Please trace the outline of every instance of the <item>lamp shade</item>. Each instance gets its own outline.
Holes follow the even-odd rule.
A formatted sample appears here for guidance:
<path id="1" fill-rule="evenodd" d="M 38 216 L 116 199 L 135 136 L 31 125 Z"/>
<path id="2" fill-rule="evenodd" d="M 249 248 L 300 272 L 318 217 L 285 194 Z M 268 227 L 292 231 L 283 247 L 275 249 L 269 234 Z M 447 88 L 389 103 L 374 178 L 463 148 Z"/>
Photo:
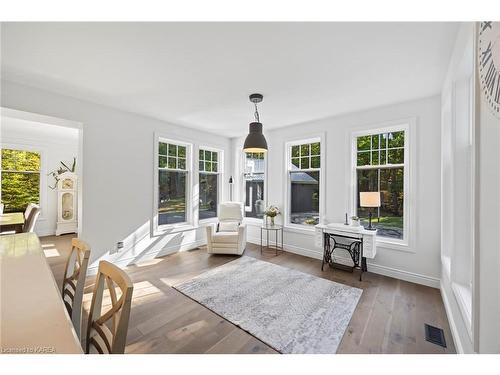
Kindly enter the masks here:
<path id="1" fill-rule="evenodd" d="M 245 140 L 243 148 L 245 152 L 266 152 L 268 148 L 267 146 L 267 142 L 262 132 L 262 123 L 258 122 L 252 122 L 249 126 L 249 133 Z"/>
<path id="2" fill-rule="evenodd" d="M 360 206 L 363 207 L 380 207 L 381 203 L 380 194 L 380 192 L 360 192 Z"/>

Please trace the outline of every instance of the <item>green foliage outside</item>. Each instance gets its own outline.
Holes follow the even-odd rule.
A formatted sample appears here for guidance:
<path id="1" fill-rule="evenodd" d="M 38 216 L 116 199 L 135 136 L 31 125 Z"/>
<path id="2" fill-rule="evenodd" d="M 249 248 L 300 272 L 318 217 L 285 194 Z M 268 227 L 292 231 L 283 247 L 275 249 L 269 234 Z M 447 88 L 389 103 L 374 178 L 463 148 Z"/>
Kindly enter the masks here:
<path id="1" fill-rule="evenodd" d="M 4 204 L 4 212 L 23 212 L 29 203 L 39 203 L 40 185 L 40 153 L 8 149 L 1 149 L 2 158 L 1 197 Z"/>
<path id="2" fill-rule="evenodd" d="M 311 169 L 320 168 L 320 145 L 319 141 L 314 143 L 308 144 L 296 145 L 292 146 L 291 153 L 291 163 L 296 167 L 304 170 Z"/>
<path id="3" fill-rule="evenodd" d="M 404 163 L 404 131 L 385 133 L 363 136 L 357 138 L 357 166 L 394 164 L 400 164 Z"/>

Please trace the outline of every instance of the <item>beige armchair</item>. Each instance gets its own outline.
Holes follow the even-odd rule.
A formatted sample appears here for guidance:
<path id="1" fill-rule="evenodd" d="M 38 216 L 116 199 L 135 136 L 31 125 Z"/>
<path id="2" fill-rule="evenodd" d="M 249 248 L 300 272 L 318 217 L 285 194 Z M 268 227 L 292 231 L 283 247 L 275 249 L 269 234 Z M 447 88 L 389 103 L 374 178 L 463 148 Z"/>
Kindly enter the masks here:
<path id="1" fill-rule="evenodd" d="M 242 204 L 238 202 L 226 202 L 219 205 L 219 223 L 207 226 L 207 252 L 210 254 L 231 254 L 240 255 L 244 252 L 246 245 L 246 226 L 242 222 L 243 218 L 242 211 Z"/>

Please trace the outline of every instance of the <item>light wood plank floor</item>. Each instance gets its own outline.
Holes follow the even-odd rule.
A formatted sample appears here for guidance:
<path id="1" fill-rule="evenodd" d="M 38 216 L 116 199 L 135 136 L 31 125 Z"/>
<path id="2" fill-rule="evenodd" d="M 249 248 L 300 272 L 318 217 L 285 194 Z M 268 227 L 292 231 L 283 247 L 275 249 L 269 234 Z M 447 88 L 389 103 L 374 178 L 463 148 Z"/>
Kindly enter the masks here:
<path id="1" fill-rule="evenodd" d="M 176 291 L 170 286 L 235 259 L 233 256 L 209 256 L 202 248 L 155 259 L 125 268 L 134 283 L 134 290 L 126 353 L 276 353 L 273 349 L 214 313 Z M 321 261 L 286 252 L 277 256 L 271 251 L 261 256 L 258 245 L 248 244 L 245 255 L 250 256 L 341 283 L 361 288 L 364 292 L 338 349 L 338 353 L 456 353 L 439 290 L 371 273 L 364 274 L 363 281 L 359 282 L 357 272 L 353 274 L 339 270 L 328 269 L 321 271 Z M 69 251 L 72 234 L 58 237 L 52 236 L 41 238 L 57 282 L 61 286 L 65 260 Z M 444 329 L 448 349 L 444 349 L 424 340 L 424 322 Z M 90 276 L 84 298 L 84 308 L 88 311 L 94 278 Z"/>

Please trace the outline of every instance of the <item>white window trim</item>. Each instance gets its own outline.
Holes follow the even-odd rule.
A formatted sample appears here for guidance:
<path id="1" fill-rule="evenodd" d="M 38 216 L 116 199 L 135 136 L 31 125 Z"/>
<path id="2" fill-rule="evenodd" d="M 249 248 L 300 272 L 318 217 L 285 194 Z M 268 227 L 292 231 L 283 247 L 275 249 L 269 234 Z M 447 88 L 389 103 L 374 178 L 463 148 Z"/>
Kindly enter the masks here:
<path id="1" fill-rule="evenodd" d="M 243 209 L 243 222 L 252 225 L 262 225 L 264 218 L 260 219 L 261 218 L 245 217 L 246 189 L 245 171 L 246 163 L 246 152 L 242 151 L 241 153 L 240 162 L 242 167 L 240 187 Z M 264 206 L 267 207 L 268 203 L 268 167 L 269 163 L 268 162 L 269 152 L 264 152 L 264 179 L 263 183 L 264 197 Z"/>
<path id="2" fill-rule="evenodd" d="M 197 213 L 196 214 L 199 224 L 206 224 L 218 221 L 219 211 L 219 206 L 223 199 L 224 172 L 224 150 L 210 146 L 200 145 L 197 149 L 196 155 L 197 155 L 195 166 L 197 179 L 196 184 L 198 187 L 197 191 L 195 192 L 196 196 L 195 204 Z M 213 218 L 199 219 L 199 173 L 214 174 L 218 174 L 217 183 L 217 198 L 216 217 Z M 217 152 L 218 156 L 218 172 L 199 172 L 199 150 L 201 149 L 213 152 Z"/>
<path id="3" fill-rule="evenodd" d="M 416 157 L 415 153 L 416 149 L 415 144 L 416 137 L 412 131 L 415 127 L 416 122 L 416 118 L 409 118 L 366 127 L 362 130 L 350 132 L 350 166 L 348 170 L 350 174 L 350 185 L 348 202 L 347 207 L 352 216 L 356 215 L 357 178 L 357 151 L 357 137 L 382 133 L 401 131 L 405 131 L 404 162 L 404 195 L 403 218 L 403 227 L 404 235 L 403 240 L 392 239 L 387 237 L 377 237 L 377 243 L 380 247 L 412 253 L 416 252 L 413 245 L 415 216 L 415 209 L 414 198 L 416 193 L 414 187 L 416 179 L 415 178 L 413 164 Z"/>
<path id="4" fill-rule="evenodd" d="M 152 229 L 153 234 L 156 234 L 174 230 L 185 230 L 195 228 L 194 224 L 193 205 L 193 178 L 198 168 L 194 169 L 193 166 L 193 144 L 181 139 L 173 139 L 162 136 L 160 133 L 155 132 L 154 137 L 154 177 L 153 206 Z M 186 221 L 181 223 L 158 225 L 159 181 L 159 143 L 161 142 L 170 143 L 187 147 L 186 148 L 186 170 L 187 174 L 186 179 Z"/>
<path id="5" fill-rule="evenodd" d="M 319 192 L 320 190 L 319 205 L 319 222 L 322 223 L 325 219 L 326 209 L 326 197 L 325 193 L 326 181 L 326 175 L 324 172 L 326 169 L 326 135 L 324 132 L 303 138 L 298 137 L 285 141 L 284 164 L 284 196 L 285 198 L 283 210 L 283 225 L 285 231 L 294 232 L 305 234 L 310 234 L 314 233 L 315 229 L 313 225 L 295 224 L 290 222 L 291 194 L 290 172 L 291 154 L 291 146 L 310 143 L 320 142 L 320 166 L 319 170 L 320 176 Z"/>
<path id="6" fill-rule="evenodd" d="M 41 211 L 39 216 L 38 221 L 43 221 L 47 220 L 46 214 L 47 210 L 47 176 L 48 173 L 47 168 L 46 151 L 45 147 L 39 147 L 27 144 L 21 143 L 14 143 L 2 143 L 1 146 L 2 149 L 11 149 L 38 153 L 40 156 L 40 168 L 39 173 L 40 177 L 39 182 L 39 203 Z M 0 179 L 2 171 L 0 167 Z M 1 188 L 0 190 L 0 200 L 1 198 Z M 1 153 L 0 155 L 0 163 L 1 161 Z"/>

